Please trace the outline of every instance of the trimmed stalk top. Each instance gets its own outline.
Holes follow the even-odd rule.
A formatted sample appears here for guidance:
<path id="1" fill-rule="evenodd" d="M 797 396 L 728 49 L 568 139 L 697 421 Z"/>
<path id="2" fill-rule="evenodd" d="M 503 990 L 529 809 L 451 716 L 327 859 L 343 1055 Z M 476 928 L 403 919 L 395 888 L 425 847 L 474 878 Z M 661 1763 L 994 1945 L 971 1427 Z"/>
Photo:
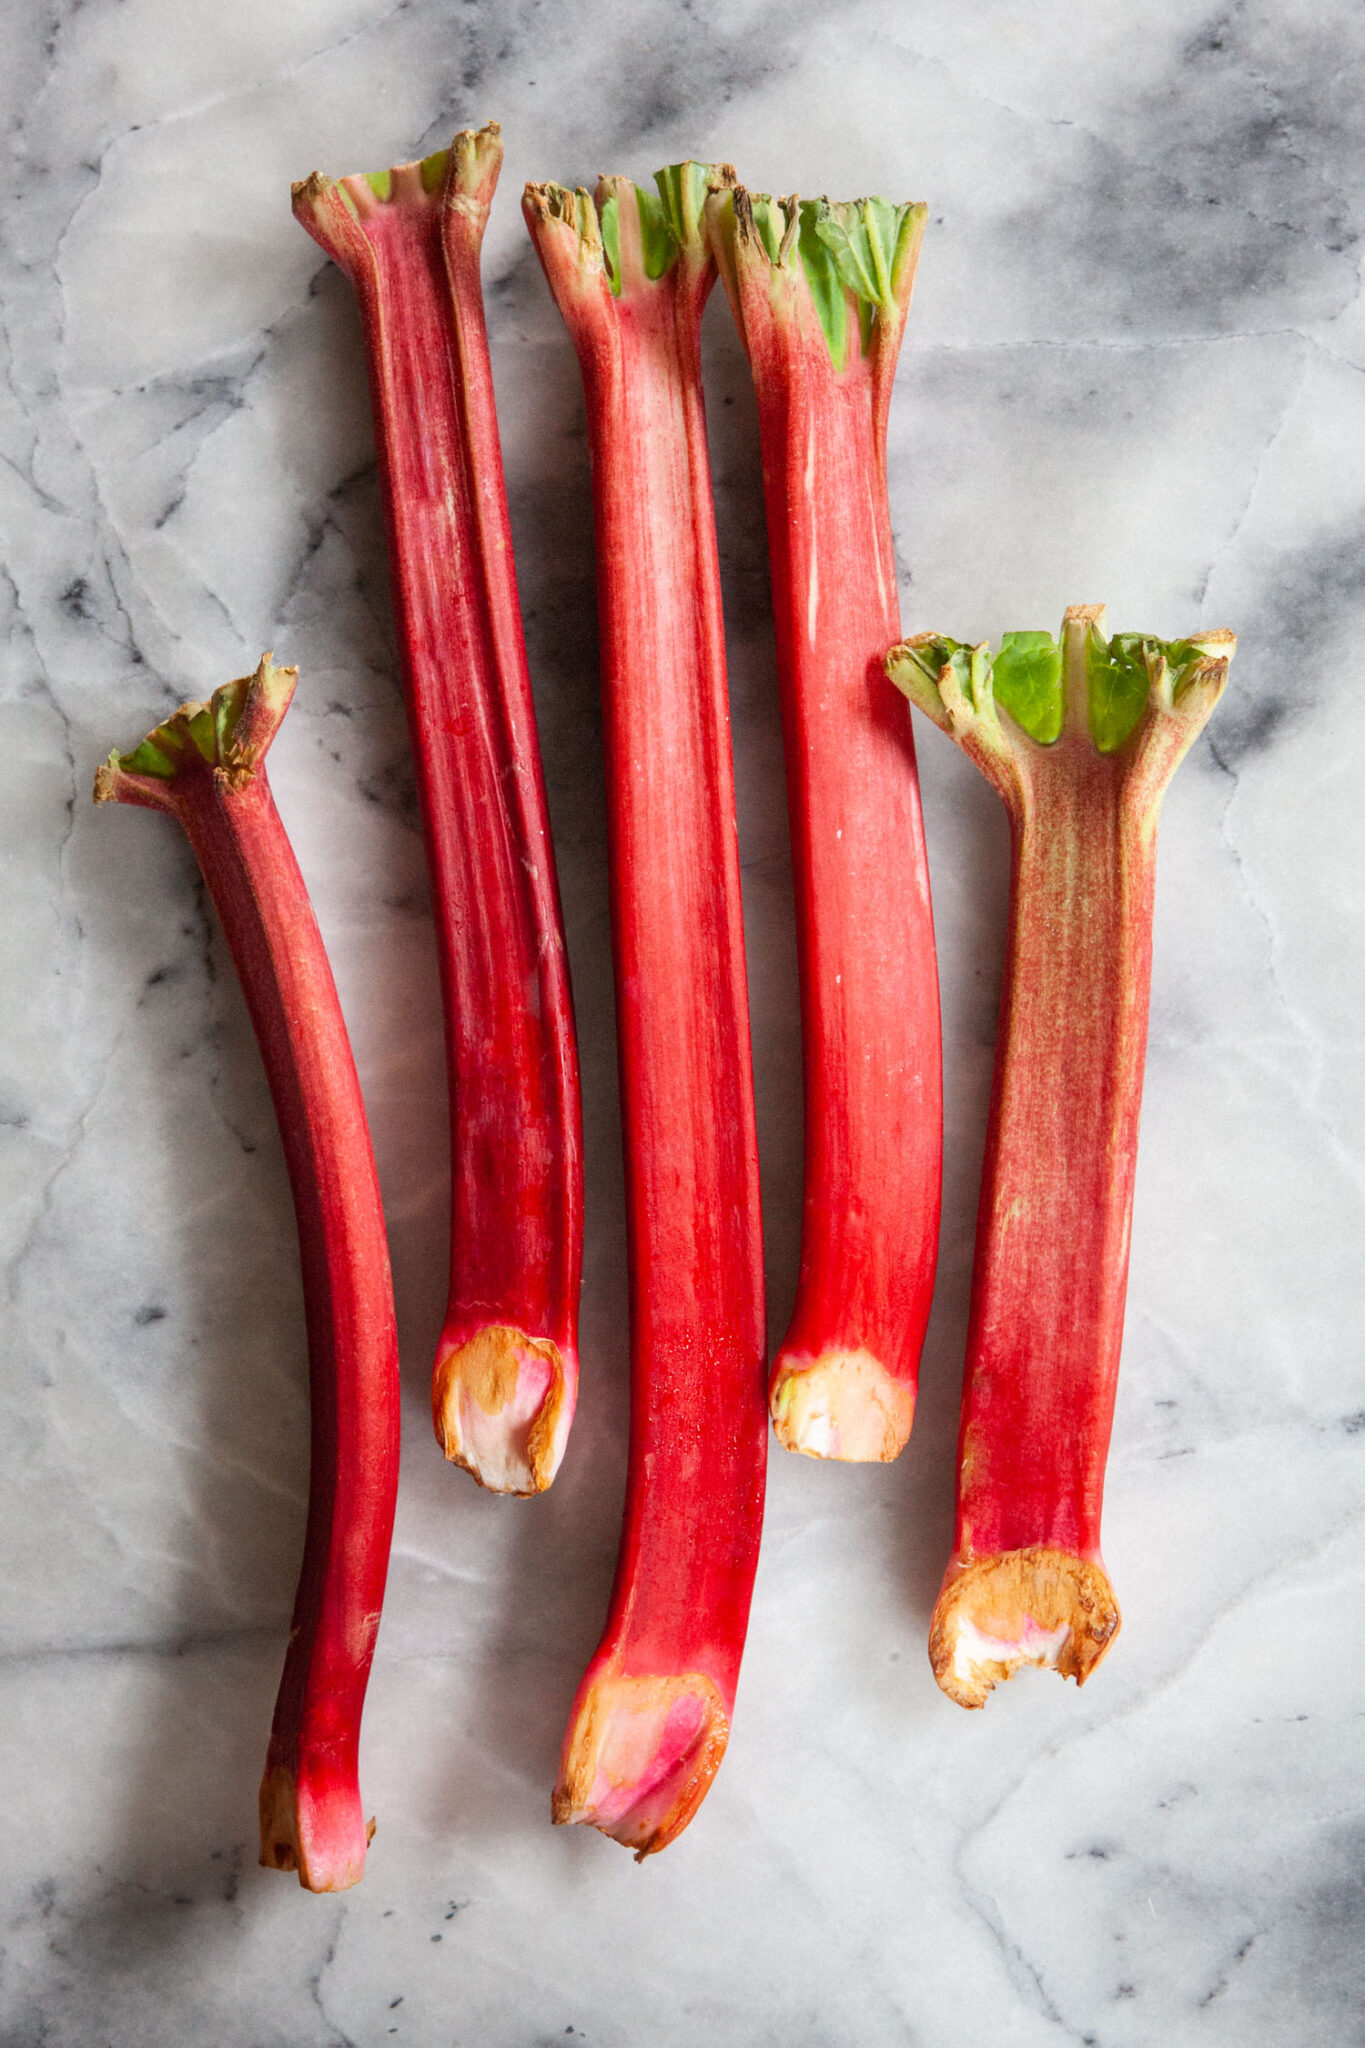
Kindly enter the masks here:
<path id="1" fill-rule="evenodd" d="M 276 733 L 297 686 L 298 668 L 277 666 L 267 652 L 253 674 L 220 686 L 206 702 L 188 702 L 151 732 L 138 746 L 123 755 L 113 752 L 95 774 L 94 802 L 129 800 L 163 808 L 170 800 L 170 788 L 185 771 L 208 770 L 230 789 L 243 789 L 251 780 Z"/>
<path id="2" fill-rule="evenodd" d="M 879 331 L 899 335 L 905 318 L 928 211 L 924 203 L 893 203 L 876 196 L 843 202 L 756 193 L 740 187 L 714 196 L 707 210 L 713 244 L 732 303 L 738 300 L 741 275 L 772 282 L 804 280 L 834 367 L 839 371 L 868 353 Z"/>
<path id="3" fill-rule="evenodd" d="M 480 230 L 496 188 L 503 158 L 500 124 L 492 121 L 480 129 L 459 131 L 447 149 L 376 172 L 350 174 L 333 180 L 317 172 L 291 186 L 294 216 L 344 268 L 351 268 L 359 249 L 354 240 L 385 207 L 442 207 L 449 213 L 468 215 Z"/>
<path id="4" fill-rule="evenodd" d="M 1040 631 L 1006 633 L 994 655 L 986 642 L 972 645 L 934 634 L 916 635 L 889 651 L 885 672 L 910 701 L 961 744 L 997 783 L 1006 764 L 1016 769 L 1043 749 L 1086 742 L 1102 756 L 1136 760 L 1152 736 L 1161 732 L 1176 741 L 1163 782 L 1199 732 L 1222 692 L 1237 639 L 1222 629 L 1169 641 L 1136 632 L 1106 637 L 1104 606 L 1070 607 L 1058 638 Z"/>
<path id="5" fill-rule="evenodd" d="M 602 176 L 593 195 L 581 187 L 572 190 L 554 183 L 527 184 L 522 208 L 544 254 L 544 229 L 564 228 L 575 238 L 578 270 L 584 279 L 604 275 L 614 298 L 628 298 L 669 276 L 677 268 L 705 268 L 709 260 L 704 211 L 709 193 L 733 189 L 736 175 L 731 165 L 686 161 L 655 172 L 653 192 L 621 176 Z"/>

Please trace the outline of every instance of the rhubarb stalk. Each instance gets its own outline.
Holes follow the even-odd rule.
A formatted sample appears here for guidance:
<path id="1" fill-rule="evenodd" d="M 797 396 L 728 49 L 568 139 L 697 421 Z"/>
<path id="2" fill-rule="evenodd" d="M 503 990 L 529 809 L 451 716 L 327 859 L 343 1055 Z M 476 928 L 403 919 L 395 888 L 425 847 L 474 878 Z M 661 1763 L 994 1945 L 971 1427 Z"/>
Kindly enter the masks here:
<path id="1" fill-rule="evenodd" d="M 394 600 L 429 864 L 445 1007 L 452 1152 L 451 1292 L 432 1382 L 435 1429 L 446 1455 L 495 1491 L 527 1495 L 549 1486 L 562 1456 L 578 1389 L 577 1309 L 582 1237 L 582 1176 L 577 1064 L 562 922 L 517 595 L 479 273 L 481 241 L 503 153 L 497 124 L 458 134 L 448 151 L 377 174 L 328 181 L 316 175 L 294 188 L 295 216 L 352 280 L 363 321 L 389 544 Z"/>
<path id="2" fill-rule="evenodd" d="M 708 206 L 711 236 L 753 371 L 760 426 L 793 859 L 803 1044 L 805 1155 L 801 1256 L 794 1314 L 773 1366 L 769 1399 L 778 1437 L 792 1451 L 845 1460 L 893 1460 L 909 1435 L 937 1252 L 941 1164 L 941 1061 L 936 968 L 926 859 L 912 735 L 882 672 L 882 655 L 900 630 L 886 479 L 886 428 L 890 396 L 925 220 L 923 206 L 774 199 L 740 190 L 715 193 Z"/>
<path id="3" fill-rule="evenodd" d="M 612 919 L 630 1271 L 631 1417 L 625 1521 L 606 1629 L 574 1701 L 552 1810 L 556 1822 L 590 1822 L 644 1856 L 665 1846 L 688 1824 L 718 1767 L 728 1736 L 760 1538 L 766 1453 L 762 1247 L 741 901 L 719 581 L 700 372 L 700 318 L 715 275 L 701 220 L 708 180 L 733 174 L 688 162 L 657 174 L 658 198 L 621 178 L 602 179 L 595 197 L 548 184 L 527 187 L 525 215 L 552 290 L 576 344 L 586 387 L 596 533 Z"/>
<path id="4" fill-rule="evenodd" d="M 296 1872 L 311 1891 L 343 1890 L 361 1880 L 369 1836 L 356 1777 L 360 1720 L 382 1604 L 394 1515 L 399 1455 L 399 1380 L 392 1288 L 380 1195 L 364 1107 L 336 990 L 305 886 L 269 789 L 263 760 L 293 696 L 298 671 L 274 666 L 267 654 L 255 674 L 219 688 L 208 703 L 188 703 L 129 754 L 112 756 L 96 775 L 95 802 L 118 801 L 166 812 L 186 831 L 218 913 L 237 968 L 267 1073 L 291 1183 L 299 1237 L 309 1352 L 312 1430 L 309 1504 L 302 1570 L 260 1798 L 261 1864 Z"/>
<path id="5" fill-rule="evenodd" d="M 891 679 L 970 756 L 1005 800 L 1011 827 L 1011 910 L 993 1093 L 979 1211 L 959 1444 L 956 1543 L 931 1624 L 930 1654 L 939 1685 L 962 1706 L 980 1707 L 995 1684 L 1029 1663 L 1084 1681 L 1115 1639 L 1121 1616 L 1100 1552 L 1101 1501 L 1120 1353 L 1149 996 L 1157 823 L 1164 788 L 1221 694 L 1236 640 L 1221 631 L 1170 644 L 1132 634 L 1105 639 L 1103 607 L 1068 611 L 1059 647 L 1047 633 L 1008 634 L 998 655 L 925 634 L 894 648 L 886 660 Z"/>

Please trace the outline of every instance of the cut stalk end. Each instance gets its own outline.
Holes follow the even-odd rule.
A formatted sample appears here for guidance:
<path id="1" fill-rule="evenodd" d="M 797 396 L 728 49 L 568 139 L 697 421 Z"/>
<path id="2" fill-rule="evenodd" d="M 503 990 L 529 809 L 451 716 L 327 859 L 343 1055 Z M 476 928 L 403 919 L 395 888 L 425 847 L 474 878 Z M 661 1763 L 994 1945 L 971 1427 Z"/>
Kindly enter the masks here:
<path id="1" fill-rule="evenodd" d="M 341 1891 L 357 1885 L 363 1876 L 367 1849 L 375 1830 L 374 1820 L 365 1821 L 357 1793 L 332 1786 L 323 1794 L 298 1785 L 294 1773 L 284 1765 L 268 1766 L 260 1788 L 260 1866 L 298 1874 L 301 1886 L 316 1893 Z"/>
<path id="2" fill-rule="evenodd" d="M 1036 1546 L 952 1566 L 935 1608 L 930 1631 L 930 1657 L 938 1683 L 946 1694 L 966 1708 L 981 1708 L 992 1689 L 1027 1664 L 1053 1670 L 1082 1684 L 1107 1652 L 1119 1630 L 1122 1616 L 1104 1568 L 1062 1551 Z"/>
<path id="3" fill-rule="evenodd" d="M 782 280 L 806 295 L 835 368 L 841 372 L 868 352 L 877 333 L 898 341 L 905 319 L 929 209 L 921 203 L 893 204 L 877 196 L 844 202 L 757 193 L 720 179 L 708 200 L 708 224 L 719 268 L 743 335 L 748 339 L 745 286 L 760 288 L 772 314 L 791 318 L 792 305 L 783 306 Z"/>
<path id="4" fill-rule="evenodd" d="M 470 1472 L 479 1484 L 494 1492 L 525 1497 L 546 1490 L 558 1472 L 573 1413 L 564 1361 L 558 1347 L 551 1340 L 534 1338 L 511 1326 L 490 1325 L 453 1344 L 443 1344 L 433 1374 L 433 1416 L 435 1432 L 446 1458 Z"/>
<path id="5" fill-rule="evenodd" d="M 346 258 L 354 253 L 354 240 L 345 217 L 364 228 L 378 209 L 395 204 L 409 208 L 443 205 L 447 210 L 471 213 L 482 227 L 496 187 L 503 157 L 500 124 L 491 121 L 479 130 L 460 130 L 447 149 L 376 172 L 350 174 L 333 180 L 318 171 L 291 186 L 293 210 L 299 221 L 344 268 L 351 268 Z"/>
<path id="6" fill-rule="evenodd" d="M 635 1852 L 637 1862 L 667 1846 L 686 1828 L 699 1807 L 720 1764 L 728 1740 L 729 1722 L 717 1687 L 700 1672 L 666 1677 L 629 1677 L 605 1671 L 588 1680 L 570 1724 L 551 1809 L 554 1824 L 590 1824 Z"/>
<path id="7" fill-rule="evenodd" d="M 229 789 L 240 790 L 250 783 L 282 722 L 297 686 L 297 668 L 277 666 L 266 652 L 254 673 L 221 686 L 205 702 L 188 702 L 126 754 L 113 753 L 95 772 L 93 802 L 120 801 L 151 808 L 174 810 L 173 786 L 186 770 L 208 769 Z"/>
<path id="8" fill-rule="evenodd" d="M 770 1410 L 778 1439 L 786 1449 L 817 1458 L 851 1462 L 892 1462 L 904 1447 L 913 1425 L 914 1390 L 891 1377 L 879 1359 L 866 1350 L 828 1349 L 813 1360 L 788 1357 L 778 1358 L 769 1390 Z"/>
<path id="9" fill-rule="evenodd" d="M 654 192 L 620 176 L 603 176 L 593 195 L 584 188 L 572 190 L 553 183 L 528 183 L 523 194 L 523 214 L 561 309 L 582 293 L 599 294 L 604 287 L 612 297 L 638 300 L 680 267 L 692 277 L 710 276 L 710 257 L 705 220 L 707 193 L 734 187 L 733 166 L 687 161 L 657 171 Z"/>

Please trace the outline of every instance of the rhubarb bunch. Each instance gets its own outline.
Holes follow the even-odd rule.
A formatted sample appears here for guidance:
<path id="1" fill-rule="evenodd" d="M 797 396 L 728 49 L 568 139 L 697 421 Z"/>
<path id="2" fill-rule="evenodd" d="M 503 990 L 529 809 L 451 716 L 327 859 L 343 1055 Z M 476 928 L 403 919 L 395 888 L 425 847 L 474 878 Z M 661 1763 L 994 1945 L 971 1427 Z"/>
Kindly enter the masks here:
<path id="1" fill-rule="evenodd" d="M 589 1821 L 644 1856 L 665 1846 L 687 1825 L 713 1778 L 727 1741 L 758 1553 L 766 1461 L 764 1298 L 758 1173 L 734 795 L 718 570 L 700 371 L 700 325 L 715 273 L 701 219 L 707 185 L 732 173 L 689 162 L 657 174 L 657 196 L 621 178 L 603 178 L 594 196 L 546 184 L 527 187 L 524 212 L 545 272 L 578 351 L 586 390 L 595 518 L 612 923 L 630 1272 L 631 1418 L 625 1519 L 606 1629 L 573 1704 L 553 1807 L 556 1822 Z"/>
<path id="2" fill-rule="evenodd" d="M 388 171 L 331 182 L 316 174 L 293 189 L 295 216 L 352 280 L 364 329 L 389 545 L 392 586 L 429 864 L 445 1007 L 452 1150 L 451 1292 L 433 1377 L 434 1428 L 447 1456 L 493 1490 L 526 1495 L 548 1487 L 559 1465 L 576 1401 L 578 1296 L 582 1241 L 582 1162 L 577 1065 L 562 919 L 518 603 L 480 280 L 480 247 L 503 153 L 497 124 L 458 134 L 448 151 Z"/>
<path id="3" fill-rule="evenodd" d="M 298 1225 L 309 1349 L 312 1431 L 309 1505 L 303 1564 L 260 1798 L 261 1863 L 297 1874 L 314 1892 L 344 1889 L 362 1878 L 369 1835 L 357 1785 L 357 1755 L 361 1713 L 381 1611 L 393 1523 L 399 1459 L 399 1380 L 392 1288 L 380 1195 L 362 1097 L 332 975 L 303 881 L 269 789 L 263 760 L 293 696 L 297 670 L 275 667 L 267 654 L 255 674 L 219 688 L 208 703 L 189 703 L 127 755 L 112 755 L 96 776 L 95 798 L 158 809 L 175 819 L 190 840 L 228 940 L 260 1047 L 283 1143 Z"/>
<path id="4" fill-rule="evenodd" d="M 711 238 L 753 370 L 760 426 L 795 885 L 804 1071 L 805 1182 L 799 1279 L 793 1317 L 773 1365 L 769 1400 L 779 1439 L 790 1449 L 839 1460 L 892 1460 L 909 1436 L 936 1261 L 941 1179 L 941 1048 L 933 929 L 913 738 L 882 671 L 885 646 L 901 632 L 885 470 L 888 407 L 927 211 L 921 206 L 771 197 L 721 188 L 707 206 Z"/>
<path id="5" fill-rule="evenodd" d="M 1221 631 L 1171 643 L 1129 633 L 1106 639 L 1103 607 L 1068 611 L 1059 645 L 1046 633 L 1008 634 L 998 655 L 928 634 L 909 639 L 886 657 L 889 677 L 970 756 L 1006 802 L 1011 832 L 1011 908 L 994 1084 L 981 1192 L 959 1444 L 955 1547 L 931 1626 L 930 1654 L 939 1685 L 963 1706 L 980 1707 L 995 1684 L 1029 1663 L 1084 1681 L 1116 1637 L 1121 1615 L 1099 1550 L 1101 1505 L 1121 1343 L 1149 997 L 1157 826 L 1163 791 L 1221 694 L 1236 641 Z"/>

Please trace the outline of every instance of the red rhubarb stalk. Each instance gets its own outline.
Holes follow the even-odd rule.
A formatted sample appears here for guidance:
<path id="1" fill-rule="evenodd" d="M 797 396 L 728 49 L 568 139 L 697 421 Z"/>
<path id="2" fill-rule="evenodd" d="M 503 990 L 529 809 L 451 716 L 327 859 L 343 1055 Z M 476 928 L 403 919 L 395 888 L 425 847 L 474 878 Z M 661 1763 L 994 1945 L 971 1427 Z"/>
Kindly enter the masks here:
<path id="1" fill-rule="evenodd" d="M 710 200 L 710 231 L 755 379 L 761 437 L 795 884 L 804 1066 L 805 1186 L 799 1279 L 793 1318 L 773 1365 L 769 1400 L 779 1439 L 790 1449 L 838 1460 L 893 1460 L 909 1435 L 936 1260 L 941 1174 L 941 1063 L 937 982 L 927 868 L 912 736 L 882 671 L 885 646 L 901 632 L 885 473 L 888 404 L 926 216 L 922 206 L 771 199 L 739 189 Z"/>
<path id="2" fill-rule="evenodd" d="M 267 654 L 254 675 L 221 687 L 207 704 L 189 703 L 128 755 L 113 755 L 97 773 L 94 800 L 124 802 L 166 812 L 186 831 L 218 913 L 239 974 L 270 1085 L 292 1189 L 300 1244 L 309 1353 L 312 1430 L 309 1504 L 302 1570 L 260 1798 L 261 1864 L 291 1871 L 312 1891 L 342 1890 L 361 1880 L 369 1836 L 356 1777 L 360 1719 L 381 1611 L 393 1523 L 399 1459 L 399 1380 L 392 1288 L 380 1193 L 362 1098 L 336 990 L 306 889 L 269 789 L 263 760 L 292 698 L 298 671 L 274 666 Z"/>
<path id="3" fill-rule="evenodd" d="M 578 1075 L 562 922 L 518 602 L 479 273 L 480 245 L 503 154 L 498 126 L 459 133 L 448 151 L 371 176 L 313 177 L 293 189 L 297 219 L 349 276 L 358 296 L 366 343 L 399 638 L 430 871 L 445 1008 L 452 1139 L 452 1245 L 450 1297 L 432 1382 L 435 1429 L 446 1455 L 493 1490 L 526 1495 L 550 1485 L 562 1455 L 577 1394 L 577 1307 L 582 1245 L 582 1179 Z"/>
<path id="4" fill-rule="evenodd" d="M 1084 1681 L 1116 1636 L 1121 1615 L 1100 1554 L 1101 1503 L 1121 1344 L 1149 996 L 1157 823 L 1164 788 L 1221 694 L 1236 641 L 1224 632 L 1169 644 L 1134 634 L 1105 640 L 1103 607 L 1069 610 L 1059 648 L 1046 633 L 1008 634 L 999 654 L 921 635 L 892 650 L 887 670 L 908 698 L 954 738 L 1001 794 L 1010 816 L 1012 858 L 1010 927 L 978 1225 L 959 1445 L 956 1542 L 931 1625 L 930 1655 L 940 1686 L 963 1706 L 980 1707 L 994 1685 L 1029 1663 Z"/>
<path id="5" fill-rule="evenodd" d="M 728 1736 L 760 1538 L 766 1452 L 761 1224 L 734 792 L 718 571 L 700 371 L 700 318 L 715 276 L 700 217 L 709 179 L 733 174 L 688 162 L 657 174 L 659 198 L 618 177 L 601 180 L 594 198 L 550 184 L 527 187 L 524 212 L 548 279 L 578 351 L 586 389 L 596 531 L 613 941 L 630 1268 L 631 1420 L 625 1521 L 607 1626 L 572 1707 L 553 1807 L 556 1822 L 591 1822 L 643 1856 L 664 1847 L 688 1824 L 718 1767 Z"/>

